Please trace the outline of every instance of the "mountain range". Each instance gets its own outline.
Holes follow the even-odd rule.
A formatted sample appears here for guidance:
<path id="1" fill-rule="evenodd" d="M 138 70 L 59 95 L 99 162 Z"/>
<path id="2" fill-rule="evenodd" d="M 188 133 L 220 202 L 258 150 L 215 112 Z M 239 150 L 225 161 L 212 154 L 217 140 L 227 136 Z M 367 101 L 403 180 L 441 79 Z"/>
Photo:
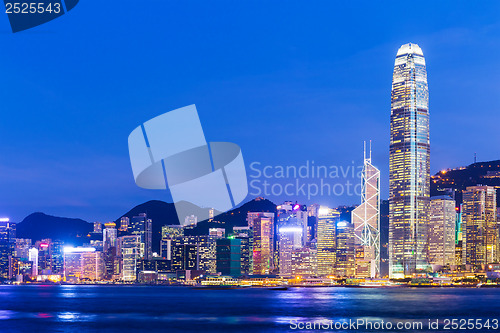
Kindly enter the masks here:
<path id="1" fill-rule="evenodd" d="M 78 219 L 52 216 L 39 212 L 28 215 L 22 222 L 17 224 L 16 238 L 28 238 L 34 241 L 48 238 L 63 240 L 65 243 L 77 246 L 90 241 L 92 239 L 100 239 L 100 234 L 93 234 L 93 223 Z M 246 226 L 246 220 L 247 212 L 252 211 L 276 212 L 276 205 L 267 199 L 257 198 L 246 203 L 241 206 L 222 214 L 216 216 L 215 221 L 210 221 L 206 220 L 198 222 L 195 228 L 191 230 L 187 230 L 186 234 L 197 235 L 203 235 L 208 233 L 208 229 L 214 227 L 225 228 L 227 232 L 231 231 L 233 226 Z M 152 239 L 154 252 L 159 252 L 159 247 L 161 236 L 161 227 L 165 225 L 180 225 L 179 220 L 177 216 L 174 204 L 156 200 L 152 200 L 136 206 L 125 213 L 116 218 L 115 223 L 119 229 L 121 217 L 126 217 L 131 218 L 145 212 L 152 221 Z M 119 232 L 119 236 L 127 234 L 125 232 Z"/>

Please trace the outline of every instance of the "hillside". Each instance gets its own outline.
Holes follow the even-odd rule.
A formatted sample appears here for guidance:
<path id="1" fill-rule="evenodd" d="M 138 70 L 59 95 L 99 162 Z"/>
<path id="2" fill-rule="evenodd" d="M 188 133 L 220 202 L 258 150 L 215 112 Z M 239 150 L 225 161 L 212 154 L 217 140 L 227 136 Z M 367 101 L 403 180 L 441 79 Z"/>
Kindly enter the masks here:
<path id="1" fill-rule="evenodd" d="M 93 224 L 92 224 L 80 219 L 51 216 L 40 212 L 36 212 L 23 219 L 23 221 L 17 224 L 16 238 L 28 238 L 34 241 L 47 238 L 63 240 L 66 243 L 76 245 L 80 245 L 89 240 L 88 234 L 93 231 Z"/>
<path id="2" fill-rule="evenodd" d="M 431 177 L 431 195 L 433 196 L 451 193 L 448 189 L 456 190 L 455 197 L 458 204 L 462 203 L 462 193 L 468 186 L 483 185 L 493 186 L 497 188 L 497 206 L 500 206 L 500 160 L 493 161 L 475 163 L 466 167 L 462 167 L 453 169 L 443 170 Z"/>

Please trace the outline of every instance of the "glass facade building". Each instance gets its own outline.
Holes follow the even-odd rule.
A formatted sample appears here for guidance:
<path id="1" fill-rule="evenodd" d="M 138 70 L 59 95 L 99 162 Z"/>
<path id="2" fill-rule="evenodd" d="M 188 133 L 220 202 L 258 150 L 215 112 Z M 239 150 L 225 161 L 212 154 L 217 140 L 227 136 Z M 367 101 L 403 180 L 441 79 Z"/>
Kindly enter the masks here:
<path id="1" fill-rule="evenodd" d="M 333 209 L 322 207 L 318 211 L 317 240 L 317 274 L 321 276 L 335 275 L 336 257 L 336 223 L 339 221 L 340 213 Z"/>
<path id="2" fill-rule="evenodd" d="M 253 274 L 256 275 L 271 274 L 274 269 L 274 260 L 273 256 L 274 252 L 274 213 L 260 213 L 258 217 L 253 219 L 253 223 L 252 227 L 253 233 L 253 253 L 252 257 L 253 267 Z M 252 213 L 248 213 L 249 216 Z"/>
<path id="3" fill-rule="evenodd" d="M 219 272 L 223 275 L 238 277 L 241 275 L 241 240 L 234 238 L 223 238 L 216 240 L 216 262 L 217 272 Z"/>
<path id="4" fill-rule="evenodd" d="M 429 239 L 429 263 L 433 265 L 442 266 L 451 265 L 455 265 L 455 248 L 456 244 L 455 239 L 456 210 L 455 209 L 456 203 L 451 197 L 445 196 L 431 197 L 430 210 Z"/>
<path id="5" fill-rule="evenodd" d="M 465 236 L 466 264 L 475 265 L 484 265 L 498 261 L 498 232 L 496 200 L 496 188 L 489 186 L 473 186 L 467 188 L 463 195 L 463 222 L 465 225 Z"/>
<path id="6" fill-rule="evenodd" d="M 356 253 L 356 276 L 361 277 L 375 277 L 380 275 L 380 172 L 371 162 L 371 142 L 369 156 L 366 156 L 366 149 L 364 155 L 364 165 L 362 175 L 362 201 L 361 205 L 352 211 L 352 221 L 354 225 Z"/>
<path id="7" fill-rule="evenodd" d="M 391 277 L 404 277 L 426 270 L 428 266 L 428 230 L 430 198 L 430 156 L 428 91 L 426 65 L 422 50 L 418 45 L 409 43 L 402 46 L 398 50 L 394 66 L 391 96 L 390 153 L 390 191 L 389 256 L 389 272 Z"/>

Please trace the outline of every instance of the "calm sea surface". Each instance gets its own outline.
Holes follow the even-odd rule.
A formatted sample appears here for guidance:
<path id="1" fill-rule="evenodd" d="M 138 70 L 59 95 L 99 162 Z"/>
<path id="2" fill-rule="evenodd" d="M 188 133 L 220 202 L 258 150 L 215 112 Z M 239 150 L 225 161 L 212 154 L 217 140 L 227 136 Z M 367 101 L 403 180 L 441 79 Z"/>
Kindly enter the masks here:
<path id="1" fill-rule="evenodd" d="M 5 286 L 0 286 L 0 332 L 200 332 L 279 332 L 296 331 L 299 326 L 331 320 L 335 323 L 360 320 L 384 322 L 423 322 L 423 329 L 398 330 L 394 329 L 381 331 L 430 332 L 442 332 L 446 318 L 485 319 L 500 319 L 500 289 L 451 288 L 419 289 L 298 288 L 282 291 L 258 289 L 223 290 L 195 290 L 185 287 L 127 286 Z M 428 330 L 428 319 L 440 321 L 440 330 Z M 381 330 L 358 328 L 357 332 L 380 332 Z M 355 331 L 335 328 L 321 331 L 346 332 Z M 470 329 L 466 332 L 475 332 L 480 330 Z M 313 332 L 304 328 L 303 332 Z"/>

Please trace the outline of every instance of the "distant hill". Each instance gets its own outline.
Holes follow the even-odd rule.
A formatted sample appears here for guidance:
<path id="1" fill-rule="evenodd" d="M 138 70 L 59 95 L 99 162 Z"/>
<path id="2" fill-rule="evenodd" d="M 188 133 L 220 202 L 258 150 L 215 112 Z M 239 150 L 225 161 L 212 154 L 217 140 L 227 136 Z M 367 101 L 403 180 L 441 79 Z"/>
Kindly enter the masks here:
<path id="1" fill-rule="evenodd" d="M 36 212 L 23 219 L 23 221 L 17 224 L 16 237 L 19 238 L 28 238 L 34 241 L 49 238 L 62 240 L 67 243 L 79 246 L 90 239 L 86 236 L 93 231 L 93 224 L 80 219 L 68 218 L 52 216 L 39 212 Z"/>
<path id="2" fill-rule="evenodd" d="M 497 206 L 500 206 L 500 160 L 493 161 L 475 163 L 465 167 L 443 170 L 431 177 L 431 196 L 453 193 L 449 189 L 456 190 L 455 197 L 457 204 L 462 204 L 462 193 L 468 186 L 483 185 L 493 186 L 497 188 Z"/>
<path id="3" fill-rule="evenodd" d="M 239 207 L 219 215 L 214 218 L 214 222 L 210 222 L 206 220 L 198 222 L 196 228 L 189 233 L 196 235 L 201 235 L 208 234 L 209 228 L 226 228 L 226 233 L 232 231 L 233 226 L 247 226 L 247 222 L 246 220 L 248 212 L 272 212 L 276 214 L 276 205 L 272 202 L 263 198 L 256 198 L 246 203 Z"/>

